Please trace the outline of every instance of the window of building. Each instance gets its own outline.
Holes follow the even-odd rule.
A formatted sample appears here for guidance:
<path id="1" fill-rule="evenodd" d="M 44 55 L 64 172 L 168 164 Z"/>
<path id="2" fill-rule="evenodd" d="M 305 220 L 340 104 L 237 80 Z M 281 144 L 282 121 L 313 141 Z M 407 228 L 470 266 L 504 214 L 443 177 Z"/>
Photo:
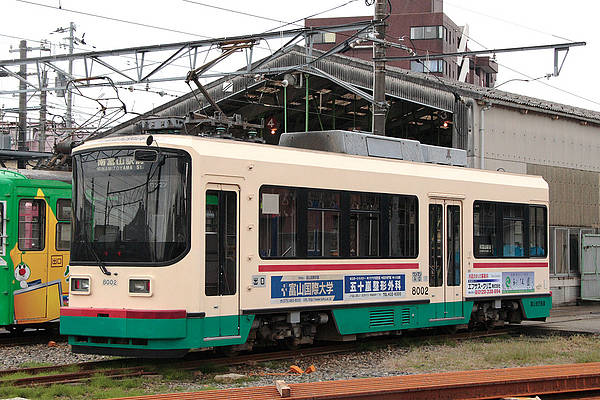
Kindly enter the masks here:
<path id="1" fill-rule="evenodd" d="M 330 32 L 324 32 L 322 33 L 318 33 L 313 35 L 313 43 L 316 44 L 327 44 L 336 43 L 336 33 Z"/>
<path id="2" fill-rule="evenodd" d="M 411 60 L 411 71 L 416 72 L 428 72 L 443 73 L 445 68 L 446 62 L 443 60 Z"/>
<path id="3" fill-rule="evenodd" d="M 473 210 L 473 243 L 475 257 L 525 258 L 534 257 L 547 257 L 547 211 L 545 206 L 529 206 L 525 204 L 516 204 L 476 201 Z"/>
<path id="4" fill-rule="evenodd" d="M 419 27 L 411 27 L 410 36 L 411 40 L 432 39 L 445 39 L 445 28 L 442 26 L 421 26 Z"/>
<path id="5" fill-rule="evenodd" d="M 579 275 L 581 268 L 580 264 L 581 256 L 581 242 L 584 234 L 594 234 L 596 230 L 585 228 L 574 228 L 552 227 L 550 231 L 550 245 L 554 250 L 550 252 L 550 271 L 552 275 L 567 276 Z"/>
<path id="6" fill-rule="evenodd" d="M 45 201 L 40 199 L 24 199 L 19 201 L 19 221 L 18 244 L 19 250 L 26 251 L 30 251 L 43 250 L 45 246 Z"/>

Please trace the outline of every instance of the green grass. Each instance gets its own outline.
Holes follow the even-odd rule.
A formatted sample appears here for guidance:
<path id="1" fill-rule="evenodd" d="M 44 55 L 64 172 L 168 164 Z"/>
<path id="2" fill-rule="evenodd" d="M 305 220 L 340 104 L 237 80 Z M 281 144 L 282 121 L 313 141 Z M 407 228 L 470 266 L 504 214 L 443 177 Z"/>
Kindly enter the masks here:
<path id="1" fill-rule="evenodd" d="M 29 362 L 20 363 L 19 368 L 29 368 L 46 367 L 54 365 L 52 363 L 42 362 L 29 361 Z"/>
<path id="2" fill-rule="evenodd" d="M 405 352 L 383 361 L 389 368 L 398 372 L 419 373 L 467 370 L 542 365 L 594 362 L 600 361 L 600 338 L 588 336 L 574 336 L 568 337 L 554 336 L 535 338 L 521 336 L 509 338 L 505 337 L 498 337 L 461 341 L 450 343 L 446 341 L 438 343 L 431 342 L 418 344 L 414 342 L 405 347 Z"/>

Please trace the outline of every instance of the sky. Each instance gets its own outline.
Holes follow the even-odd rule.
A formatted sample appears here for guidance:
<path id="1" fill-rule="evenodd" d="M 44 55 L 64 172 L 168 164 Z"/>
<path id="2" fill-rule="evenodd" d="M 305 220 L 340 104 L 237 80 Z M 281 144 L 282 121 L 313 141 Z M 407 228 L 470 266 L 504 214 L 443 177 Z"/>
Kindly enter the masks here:
<path id="1" fill-rule="evenodd" d="M 9 51 L 18 47 L 19 39 L 28 39 L 29 47 L 38 47 L 41 39 L 52 41 L 52 54 L 64 54 L 67 33 L 50 33 L 73 22 L 77 26 L 76 37 L 84 37 L 86 45 L 78 45 L 75 52 L 110 49 L 258 33 L 316 14 L 320 17 L 373 15 L 373 6 L 367 6 L 364 0 L 305 0 L 301 1 L 267 0 L 242 1 L 238 0 L 93 0 L 0 0 L 2 23 L 0 27 L 0 60 L 18 58 L 18 53 Z M 502 90 L 593 110 L 600 112 L 600 87 L 595 69 L 600 63 L 600 31 L 597 27 L 597 17 L 600 13 L 600 2 L 587 0 L 560 1 L 556 0 L 444 0 L 444 12 L 459 25 L 469 24 L 471 40 L 468 46 L 473 50 L 564 43 L 570 41 L 586 41 L 585 47 L 573 47 L 569 52 L 560 75 L 549 79 L 542 78 L 554 70 L 554 55 L 552 50 L 498 54 L 499 71 L 497 81 Z M 119 96 L 129 111 L 141 113 L 188 92 L 190 88 L 183 82 L 130 86 L 119 90 Z M 79 121 L 94 117 L 99 109 L 98 104 L 80 96 L 74 96 L 74 110 Z M 3 77 L 0 81 L 0 107 L 18 107 L 17 95 L 1 93 L 18 87 L 16 79 Z M 65 111 L 65 100 L 51 95 L 49 99 L 50 113 L 57 118 Z M 255 54 L 255 59 L 277 49 L 285 41 L 278 39 L 260 45 Z M 220 71 L 237 69 L 243 64 L 243 55 L 239 54 L 215 68 Z M 88 88 L 87 97 L 111 97 L 111 89 L 93 90 Z M 188 69 L 183 61 L 167 71 L 184 76 Z M 118 61 L 123 68 L 134 63 L 131 59 L 122 58 Z M 206 6 L 211 5 L 253 15 L 243 15 Z M 83 75 L 82 67 L 75 64 L 74 75 Z M 38 105 L 37 95 L 32 95 L 28 105 Z M 17 114 L 5 114 L 4 120 L 15 120 Z M 29 56 L 49 55 L 34 49 Z M 213 51 L 203 56 L 209 59 L 219 53 Z M 37 118 L 38 112 L 29 112 L 33 122 Z M 299 25 L 290 25 L 283 29 L 291 29 Z"/>

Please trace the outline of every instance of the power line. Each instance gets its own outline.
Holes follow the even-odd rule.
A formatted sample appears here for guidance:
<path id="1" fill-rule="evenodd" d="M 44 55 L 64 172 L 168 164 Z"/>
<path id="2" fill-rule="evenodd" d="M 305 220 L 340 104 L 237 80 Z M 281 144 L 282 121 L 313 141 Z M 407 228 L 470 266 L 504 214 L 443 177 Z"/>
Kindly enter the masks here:
<path id="1" fill-rule="evenodd" d="M 130 24 L 138 26 L 166 31 L 183 34 L 191 36 L 200 37 L 208 39 L 212 39 L 208 36 L 202 35 L 200 34 L 187 32 L 174 29 L 168 28 L 147 24 L 116 18 L 75 10 L 68 9 L 63 7 L 58 7 L 34 2 L 26 0 L 15 0 L 18 2 L 57 10 L 77 14 L 94 17 L 107 20 Z"/>
<path id="2" fill-rule="evenodd" d="M 523 28 L 528 30 L 546 35 L 564 40 L 571 41 L 569 42 L 574 42 L 574 40 L 570 39 L 557 35 L 524 25 L 508 20 L 498 17 L 490 15 L 468 8 L 460 6 L 456 4 L 451 1 L 446 0 L 446 4 L 450 4 L 450 5 L 460 9 L 492 19 L 493 19 L 512 25 Z"/>
<path id="3" fill-rule="evenodd" d="M 511 71 L 527 78 L 526 82 L 536 82 L 551 88 L 570 95 L 579 99 L 584 100 L 597 105 L 600 105 L 600 102 L 595 101 L 566 90 L 550 84 L 539 79 L 547 76 L 545 75 L 541 77 L 535 78 L 524 73 L 520 71 L 510 67 L 495 60 L 497 64 Z M 463 33 L 464 36 L 481 46 L 486 50 L 488 50 L 488 48 L 470 36 Z M 511 81 L 517 81 L 515 80 L 512 80 L 502 83 L 502 85 Z"/>
<path id="4" fill-rule="evenodd" d="M 344 7 L 347 5 L 357 1 L 359 0 L 350 0 L 346 2 L 334 7 L 328 9 L 308 16 L 294 21 L 290 22 L 287 23 L 265 31 L 265 33 L 280 29 L 286 26 L 295 24 L 306 19 L 312 18 L 319 15 Z"/>
<path id="5" fill-rule="evenodd" d="M 279 20 L 259 15 L 249 13 L 232 9 L 208 4 L 191 0 L 182 0 L 182 1 L 206 7 L 237 14 L 251 17 L 266 20 L 271 22 L 284 23 L 288 23 L 285 21 Z"/>

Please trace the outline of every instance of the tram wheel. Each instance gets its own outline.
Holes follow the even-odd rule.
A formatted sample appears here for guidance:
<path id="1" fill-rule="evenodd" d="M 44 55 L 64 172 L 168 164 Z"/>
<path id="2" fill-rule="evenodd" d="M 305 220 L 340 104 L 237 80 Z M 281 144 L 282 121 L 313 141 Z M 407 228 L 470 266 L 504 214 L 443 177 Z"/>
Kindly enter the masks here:
<path id="1" fill-rule="evenodd" d="M 11 334 L 15 335 L 19 335 L 23 334 L 25 328 L 21 326 L 10 326 L 6 328 Z"/>

